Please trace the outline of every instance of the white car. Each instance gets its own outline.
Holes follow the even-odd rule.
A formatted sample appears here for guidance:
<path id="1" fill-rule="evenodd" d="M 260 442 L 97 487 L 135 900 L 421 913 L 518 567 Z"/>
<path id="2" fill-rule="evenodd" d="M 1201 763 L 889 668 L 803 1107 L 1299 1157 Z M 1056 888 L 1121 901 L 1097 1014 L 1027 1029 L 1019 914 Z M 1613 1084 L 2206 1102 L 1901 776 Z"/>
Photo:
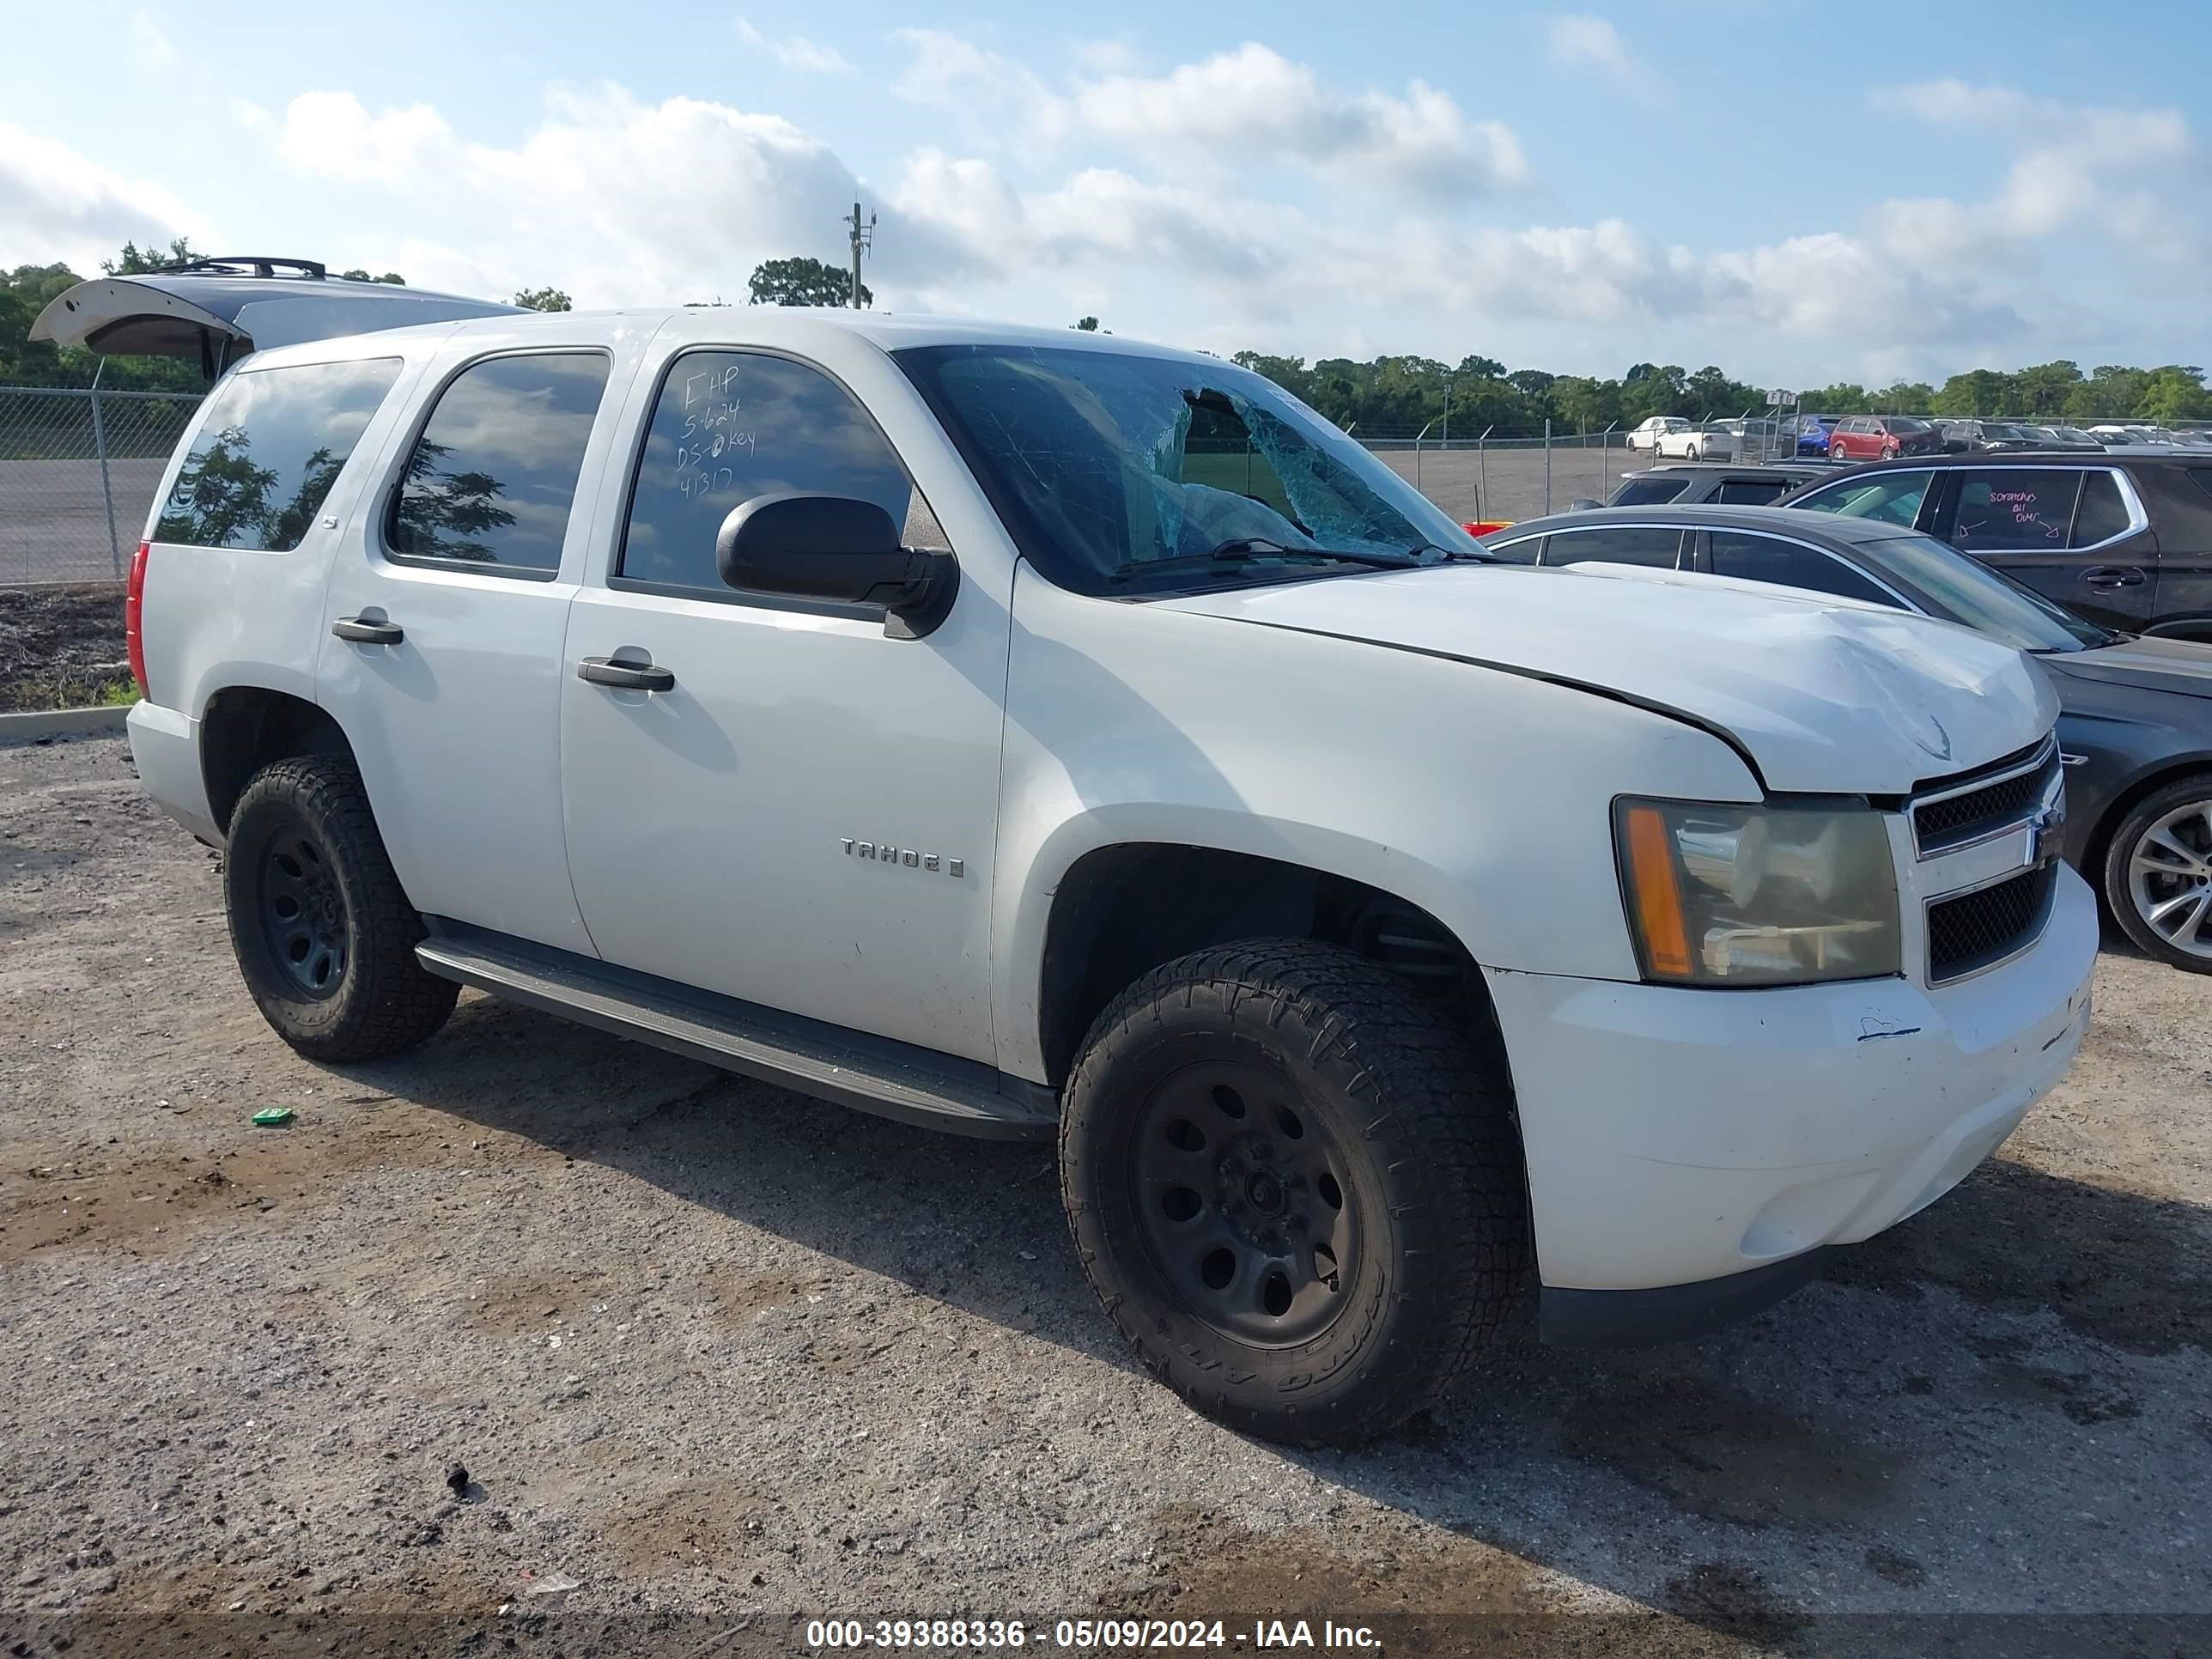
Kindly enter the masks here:
<path id="1" fill-rule="evenodd" d="M 1681 428 L 1660 434 L 1656 449 L 1659 458 L 1698 460 L 1734 461 L 1737 457 L 1739 437 L 1725 422 L 1714 422 L 1691 425 L 1686 422 Z"/>
<path id="2" fill-rule="evenodd" d="M 1295 1443 L 1360 1439 L 1424 1407 L 1494 1337 L 1531 1278 L 1548 1337 L 1610 1344 L 1700 1330 L 1752 1312 L 1955 1185 L 2063 1074 L 2083 1037 L 2098 925 L 2089 890 L 2054 859 L 2051 805 L 2014 787 L 2055 727 L 2049 680 L 2014 648 L 1894 610 L 1698 577 L 1506 566 L 1358 444 L 1265 380 L 1217 359 L 1109 337 L 872 313 L 746 307 L 538 314 L 477 304 L 474 319 L 365 332 L 407 312 L 329 278 L 179 276 L 96 280 L 45 311 L 40 337 L 122 339 L 234 358 L 172 458 L 128 586 L 131 750 L 145 789 L 223 860 L 228 925 L 246 986 L 277 1034 L 310 1059 L 356 1063 L 432 1041 L 465 984 L 842 1103 L 972 1134 L 1054 1139 L 1078 1255 L 1116 1325 L 1155 1374 L 1230 1423 Z M 441 1223 L 426 1212 L 392 1247 L 424 1249 Z"/>
<path id="3" fill-rule="evenodd" d="M 1646 418 L 1626 434 L 1627 447 L 1632 451 L 1655 451 L 1663 436 L 1670 433 L 1687 430 L 1692 423 L 1681 417 L 1656 416 Z"/>

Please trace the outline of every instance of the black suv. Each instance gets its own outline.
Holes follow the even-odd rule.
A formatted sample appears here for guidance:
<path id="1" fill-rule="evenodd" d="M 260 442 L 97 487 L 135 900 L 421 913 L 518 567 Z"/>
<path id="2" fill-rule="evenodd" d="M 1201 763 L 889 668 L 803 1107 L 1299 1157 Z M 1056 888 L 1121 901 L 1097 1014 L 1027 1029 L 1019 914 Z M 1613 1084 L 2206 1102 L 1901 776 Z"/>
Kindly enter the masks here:
<path id="1" fill-rule="evenodd" d="M 1927 457 L 1864 465 L 1789 496 L 1784 505 L 1912 526 L 1932 534 L 2085 617 L 2124 632 L 2212 641 L 2212 457 L 2149 452 L 2141 454 Z"/>

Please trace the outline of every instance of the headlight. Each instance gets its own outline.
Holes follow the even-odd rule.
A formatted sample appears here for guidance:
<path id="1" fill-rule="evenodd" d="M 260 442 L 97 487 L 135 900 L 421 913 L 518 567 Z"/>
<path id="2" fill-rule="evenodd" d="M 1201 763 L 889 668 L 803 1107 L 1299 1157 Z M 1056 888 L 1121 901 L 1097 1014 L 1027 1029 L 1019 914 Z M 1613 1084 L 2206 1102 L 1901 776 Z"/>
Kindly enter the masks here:
<path id="1" fill-rule="evenodd" d="M 1887 975 L 1900 971 L 1899 907 L 1890 844 L 1881 815 L 1867 808 L 1834 810 L 1623 799 L 1616 804 L 1615 839 L 1632 933 L 1646 979 L 1686 985 L 1761 986 Z"/>

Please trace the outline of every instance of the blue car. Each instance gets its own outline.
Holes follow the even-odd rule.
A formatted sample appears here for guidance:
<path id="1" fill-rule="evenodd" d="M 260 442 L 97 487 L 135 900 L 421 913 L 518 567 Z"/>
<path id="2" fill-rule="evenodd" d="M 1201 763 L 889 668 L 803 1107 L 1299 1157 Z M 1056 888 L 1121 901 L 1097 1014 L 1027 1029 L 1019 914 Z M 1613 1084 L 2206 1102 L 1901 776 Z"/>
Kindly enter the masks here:
<path id="1" fill-rule="evenodd" d="M 1796 453 L 1800 456 L 1813 455 L 1826 456 L 1829 452 L 1831 431 L 1839 417 L 1822 415 L 1804 415 L 1798 417 Z"/>

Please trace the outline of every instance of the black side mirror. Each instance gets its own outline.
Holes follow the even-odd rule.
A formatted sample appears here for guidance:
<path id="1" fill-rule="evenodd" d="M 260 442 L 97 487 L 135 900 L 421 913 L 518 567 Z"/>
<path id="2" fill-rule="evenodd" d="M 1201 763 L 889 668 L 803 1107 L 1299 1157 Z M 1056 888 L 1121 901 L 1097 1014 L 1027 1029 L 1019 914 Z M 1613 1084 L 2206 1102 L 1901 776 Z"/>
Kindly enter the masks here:
<path id="1" fill-rule="evenodd" d="M 1568 511 L 1572 512 L 1581 512 L 1597 509 L 1602 506 L 1601 501 L 1590 498 L 1577 498 L 1570 501 Z"/>
<path id="2" fill-rule="evenodd" d="M 887 631 L 916 638 L 934 629 L 949 612 L 957 586 L 957 565 L 950 554 L 905 549 L 890 515 L 873 501 L 816 492 L 779 492 L 757 496 L 734 507 L 720 527 L 715 547 L 717 572 L 726 585 L 739 591 L 854 605 L 883 605 L 890 614 Z"/>

